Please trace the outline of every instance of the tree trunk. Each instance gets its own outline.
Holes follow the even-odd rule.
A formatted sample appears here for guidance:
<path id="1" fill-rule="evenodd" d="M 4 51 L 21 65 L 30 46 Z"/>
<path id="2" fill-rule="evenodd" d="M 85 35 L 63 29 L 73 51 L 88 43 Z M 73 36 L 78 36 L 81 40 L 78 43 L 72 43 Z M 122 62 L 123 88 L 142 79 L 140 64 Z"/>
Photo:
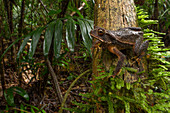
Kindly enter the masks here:
<path id="1" fill-rule="evenodd" d="M 135 27 L 137 26 L 136 19 L 136 14 L 134 6 L 134 1 L 132 0 L 96 0 L 95 9 L 95 26 L 99 26 L 108 30 L 116 30 L 120 28 L 129 27 Z M 105 64 L 104 65 L 106 70 L 104 71 L 109 71 L 109 70 L 112 65 L 116 66 L 117 64 L 117 56 L 111 53 L 106 50 L 104 50 L 101 48 L 95 48 L 93 54 L 93 74 L 97 76 L 99 76 L 97 70 L 97 66 Z M 133 57 L 133 51 L 126 50 L 124 55 L 128 54 L 127 59 L 128 60 Z M 102 59 L 102 64 L 101 61 L 97 60 L 98 59 Z"/>
<path id="2" fill-rule="evenodd" d="M 13 3 L 9 0 L 3 0 L 4 4 L 7 14 L 7 20 L 9 27 L 9 28 L 11 35 L 12 35 L 14 31 L 13 24 Z M 17 67 L 16 62 L 16 51 L 15 44 L 14 44 L 11 49 L 11 62 L 12 60 L 14 67 L 15 72 L 16 71 L 16 67 L 17 69 L 16 65 Z M 10 39 L 10 40 L 12 44 L 15 40 L 13 36 L 11 36 Z"/>
<path id="3" fill-rule="evenodd" d="M 95 21 L 94 19 L 95 26 L 98 26 L 103 28 L 107 30 L 116 30 L 120 28 L 129 27 L 137 27 L 135 6 L 134 4 L 134 0 L 95 0 L 95 11 L 94 9 L 95 15 Z M 117 56 L 111 53 L 107 50 L 106 50 L 101 47 L 98 47 L 93 49 L 93 65 L 92 63 L 93 75 L 96 76 L 100 76 L 100 72 L 97 70 L 102 70 L 102 72 L 109 72 L 114 69 L 117 65 L 118 60 Z M 133 64 L 131 67 L 137 69 L 135 70 L 139 70 L 135 73 L 130 73 L 125 71 L 125 72 L 122 77 L 123 80 L 124 78 L 124 82 L 132 83 L 133 82 L 137 80 L 141 76 L 137 75 L 137 72 L 139 72 L 140 68 L 146 68 L 142 66 L 144 65 L 142 64 L 139 65 L 143 67 L 139 67 L 138 63 L 132 63 L 135 62 L 134 59 L 131 59 L 135 56 L 134 55 L 133 49 L 127 49 L 127 50 L 120 51 L 126 55 L 126 60 L 123 65 L 124 67 L 126 63 L 127 64 Z M 117 112 L 122 113 L 123 113 L 125 109 L 121 109 Z M 101 110 L 97 110 L 97 112 L 101 112 Z M 95 40 L 94 38 L 93 43 Z M 98 106 L 97 103 L 96 106 Z M 122 95 L 124 94 L 119 94 Z M 104 69 L 103 67 L 104 65 Z"/>

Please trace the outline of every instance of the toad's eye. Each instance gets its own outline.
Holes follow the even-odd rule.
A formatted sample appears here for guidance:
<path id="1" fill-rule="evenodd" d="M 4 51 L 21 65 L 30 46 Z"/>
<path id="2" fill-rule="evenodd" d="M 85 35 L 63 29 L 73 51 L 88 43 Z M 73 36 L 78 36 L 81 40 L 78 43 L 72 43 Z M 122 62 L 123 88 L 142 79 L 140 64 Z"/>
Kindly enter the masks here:
<path id="1" fill-rule="evenodd" d="M 104 30 L 100 29 L 98 31 L 98 35 L 102 36 L 103 34 L 104 36 Z"/>

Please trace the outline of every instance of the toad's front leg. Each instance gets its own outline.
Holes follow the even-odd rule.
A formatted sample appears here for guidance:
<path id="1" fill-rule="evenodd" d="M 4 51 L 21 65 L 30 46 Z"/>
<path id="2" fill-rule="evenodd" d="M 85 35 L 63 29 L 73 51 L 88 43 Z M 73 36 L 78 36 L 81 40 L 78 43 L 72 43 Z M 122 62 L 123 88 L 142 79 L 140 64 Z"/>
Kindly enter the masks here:
<path id="1" fill-rule="evenodd" d="M 120 71 L 123 65 L 124 61 L 126 58 L 126 56 L 115 47 L 113 46 L 108 46 L 108 50 L 112 53 L 117 55 L 118 57 L 118 62 L 114 72 L 113 79 L 117 74 L 118 76 L 118 74 Z"/>

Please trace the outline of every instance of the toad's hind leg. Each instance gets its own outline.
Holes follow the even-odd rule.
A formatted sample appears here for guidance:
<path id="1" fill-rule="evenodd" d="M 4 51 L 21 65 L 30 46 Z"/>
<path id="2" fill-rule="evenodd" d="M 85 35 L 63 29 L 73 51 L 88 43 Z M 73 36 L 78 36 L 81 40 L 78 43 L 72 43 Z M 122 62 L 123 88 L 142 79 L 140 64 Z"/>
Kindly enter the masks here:
<path id="1" fill-rule="evenodd" d="M 137 50 L 134 50 L 137 56 L 137 59 L 136 60 L 138 64 L 139 67 L 140 65 L 140 71 L 144 71 L 143 70 L 141 59 L 145 54 L 147 50 L 149 43 L 149 41 L 146 41 L 142 43 L 136 43 L 135 48 Z M 140 42 L 140 40 L 135 41 L 138 42 Z"/>
<path id="2" fill-rule="evenodd" d="M 149 43 L 148 39 L 147 41 L 143 42 L 140 46 L 139 51 L 139 58 L 142 58 L 145 54 L 147 50 Z"/>
<path id="3" fill-rule="evenodd" d="M 126 58 L 126 56 L 122 53 L 115 47 L 113 46 L 109 46 L 108 49 L 111 53 L 116 54 L 118 57 L 118 62 L 116 67 L 114 73 L 113 77 L 115 77 L 120 71 L 123 65 L 124 61 Z"/>
<path id="4" fill-rule="evenodd" d="M 136 41 L 134 49 L 134 51 L 138 58 L 139 56 L 141 59 L 141 55 L 142 57 L 145 53 L 148 47 L 149 43 L 149 41 L 146 41 L 142 43 L 143 39 L 142 37 L 139 37 Z"/>

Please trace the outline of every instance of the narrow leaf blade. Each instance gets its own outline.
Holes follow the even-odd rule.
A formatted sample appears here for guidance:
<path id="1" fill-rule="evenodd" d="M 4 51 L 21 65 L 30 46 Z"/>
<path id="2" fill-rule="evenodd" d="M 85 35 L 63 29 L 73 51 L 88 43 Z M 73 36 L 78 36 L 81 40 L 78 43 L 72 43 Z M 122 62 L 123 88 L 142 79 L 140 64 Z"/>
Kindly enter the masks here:
<path id="1" fill-rule="evenodd" d="M 46 30 L 44 39 L 43 50 L 44 56 L 47 56 L 49 52 L 52 40 L 52 39 L 54 32 L 54 22 L 51 22 L 48 26 Z"/>
<path id="2" fill-rule="evenodd" d="M 82 20 L 78 19 L 78 20 L 80 27 L 81 32 L 84 43 L 85 46 L 90 54 L 91 54 L 90 49 L 92 45 L 92 40 L 89 36 L 88 31 L 86 28 L 86 26 L 84 22 Z"/>
<path id="3" fill-rule="evenodd" d="M 23 89 L 19 87 L 13 87 L 14 91 L 21 96 L 28 101 L 29 100 L 29 96 L 27 92 Z"/>
<path id="4" fill-rule="evenodd" d="M 90 35 L 90 31 L 94 28 L 91 26 L 94 26 L 93 22 L 90 23 L 89 21 L 85 20 L 84 19 L 84 23 L 85 23 L 88 34 L 89 37 L 92 41 L 92 37 Z"/>
<path id="5" fill-rule="evenodd" d="M 66 35 L 67 45 L 70 50 L 70 51 L 74 51 L 75 41 L 75 27 L 74 20 L 70 18 L 70 19 L 67 20 L 66 27 Z"/>
<path id="6" fill-rule="evenodd" d="M 10 106 L 15 106 L 14 101 L 13 89 L 11 88 L 9 88 L 5 90 L 4 95 L 5 98 L 7 102 Z"/>
<path id="7" fill-rule="evenodd" d="M 38 42 L 42 31 L 44 28 L 42 27 L 43 28 L 38 28 L 34 33 L 32 37 L 32 39 L 29 51 L 29 57 L 31 60 L 35 52 L 37 45 Z"/>
<path id="8" fill-rule="evenodd" d="M 17 59 L 19 59 L 20 55 L 23 51 L 29 39 L 31 38 L 32 34 L 28 34 L 30 35 L 27 35 L 25 39 L 24 39 L 22 44 L 21 45 L 19 50 L 17 54 Z"/>
<path id="9" fill-rule="evenodd" d="M 55 58 L 59 58 L 60 56 L 61 45 L 62 37 L 63 24 L 61 20 L 57 20 L 55 27 L 54 41 L 54 52 Z"/>

